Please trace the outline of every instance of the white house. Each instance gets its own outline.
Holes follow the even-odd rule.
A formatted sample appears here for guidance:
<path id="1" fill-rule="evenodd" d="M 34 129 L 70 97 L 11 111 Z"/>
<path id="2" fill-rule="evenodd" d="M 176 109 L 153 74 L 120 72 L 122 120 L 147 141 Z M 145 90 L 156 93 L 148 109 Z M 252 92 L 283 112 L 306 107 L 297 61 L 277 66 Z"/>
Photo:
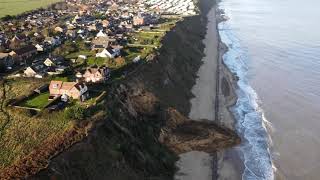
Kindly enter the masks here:
<path id="1" fill-rule="evenodd" d="M 101 57 L 105 58 L 107 57 L 111 58 L 115 58 L 115 57 L 120 55 L 120 49 L 116 48 L 117 49 L 114 49 L 110 47 L 109 47 L 105 49 L 101 52 L 96 54 L 96 57 Z"/>
<path id="2" fill-rule="evenodd" d="M 38 52 L 43 52 L 44 50 L 43 46 L 39 44 L 35 45 L 35 47 L 36 47 Z"/>
<path id="3" fill-rule="evenodd" d="M 47 58 L 44 62 L 44 64 L 48 67 L 50 67 L 55 65 L 54 61 L 49 58 Z"/>
<path id="4" fill-rule="evenodd" d="M 102 37 L 108 37 L 108 35 L 101 30 L 100 29 L 99 34 L 98 32 L 96 36 L 97 38 Z"/>

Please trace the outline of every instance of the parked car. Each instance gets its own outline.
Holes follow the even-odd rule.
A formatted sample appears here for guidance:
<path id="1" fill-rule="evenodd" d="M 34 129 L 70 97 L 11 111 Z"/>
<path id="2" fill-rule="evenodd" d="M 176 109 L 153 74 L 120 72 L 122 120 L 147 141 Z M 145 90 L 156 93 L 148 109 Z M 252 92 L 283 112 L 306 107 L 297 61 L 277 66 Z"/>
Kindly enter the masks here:
<path id="1" fill-rule="evenodd" d="M 65 102 L 60 102 L 56 104 L 49 107 L 48 109 L 50 112 L 55 111 L 61 110 L 65 108 L 66 104 Z"/>

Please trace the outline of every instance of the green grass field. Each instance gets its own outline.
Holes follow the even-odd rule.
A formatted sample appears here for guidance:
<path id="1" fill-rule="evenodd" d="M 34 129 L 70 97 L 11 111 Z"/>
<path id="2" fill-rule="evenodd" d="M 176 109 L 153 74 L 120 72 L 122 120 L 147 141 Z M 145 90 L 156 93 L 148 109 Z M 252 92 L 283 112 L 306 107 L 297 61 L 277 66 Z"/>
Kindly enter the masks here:
<path id="1" fill-rule="evenodd" d="M 44 92 L 46 93 L 43 93 L 27 100 L 23 103 L 24 106 L 34 108 L 42 109 L 49 103 L 48 99 L 50 95 L 49 92 Z"/>
<path id="2" fill-rule="evenodd" d="M 42 7 L 46 7 L 51 4 L 54 3 L 61 1 L 63 0 L 0 0 L 0 18 L 5 16 L 8 15 L 15 15 L 28 11 L 36 9 Z"/>

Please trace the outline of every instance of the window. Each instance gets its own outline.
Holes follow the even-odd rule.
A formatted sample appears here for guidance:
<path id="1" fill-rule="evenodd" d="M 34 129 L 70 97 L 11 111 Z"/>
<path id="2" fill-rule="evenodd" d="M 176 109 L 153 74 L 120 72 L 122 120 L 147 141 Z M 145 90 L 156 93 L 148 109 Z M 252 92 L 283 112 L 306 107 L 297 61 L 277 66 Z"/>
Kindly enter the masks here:
<path id="1" fill-rule="evenodd" d="M 51 86 L 55 89 L 57 89 L 59 84 L 54 84 Z"/>

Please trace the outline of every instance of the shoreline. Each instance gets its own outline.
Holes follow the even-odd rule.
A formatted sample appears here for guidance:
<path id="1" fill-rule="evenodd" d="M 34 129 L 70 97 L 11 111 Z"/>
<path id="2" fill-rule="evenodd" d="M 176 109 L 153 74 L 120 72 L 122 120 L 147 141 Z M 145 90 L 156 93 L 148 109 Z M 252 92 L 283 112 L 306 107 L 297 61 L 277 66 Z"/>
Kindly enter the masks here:
<path id="1" fill-rule="evenodd" d="M 191 105 L 189 117 L 193 119 L 209 119 L 221 125 L 230 129 L 235 130 L 235 118 L 230 109 L 234 105 L 236 104 L 238 98 L 236 94 L 237 78 L 228 68 L 223 61 L 223 56 L 228 50 L 227 46 L 222 42 L 219 34 L 218 25 L 220 22 L 220 16 L 217 5 L 214 5 L 211 9 L 207 16 L 208 21 L 207 26 L 207 32 L 206 36 L 203 40 L 205 47 L 204 52 L 205 56 L 201 60 L 203 63 L 199 69 L 196 83 L 192 89 L 192 92 L 196 97 L 190 100 Z M 235 164 L 239 165 L 241 160 L 233 153 L 228 150 L 224 150 L 211 155 L 201 152 L 191 152 L 181 155 L 177 164 L 181 167 L 177 174 L 184 174 L 184 176 L 180 177 L 175 176 L 175 179 L 181 179 L 185 180 L 190 179 L 208 180 L 215 179 L 238 179 L 241 175 L 241 170 L 231 165 Z M 214 59 L 217 61 L 208 65 L 208 59 L 210 60 Z M 212 163 L 208 165 L 208 160 Z M 211 37 L 215 35 L 215 39 Z M 209 70 L 202 70 L 205 68 Z M 212 44 L 216 44 L 213 47 Z M 211 82 L 212 84 L 208 87 Z M 208 77 L 211 81 L 207 79 Z M 214 75 L 211 72 L 213 71 Z"/>
<path id="2" fill-rule="evenodd" d="M 238 97 L 236 93 L 237 85 L 238 80 L 236 75 L 231 72 L 231 71 L 224 62 L 223 57 L 226 52 L 228 52 L 228 48 L 226 44 L 222 42 L 218 26 L 223 21 L 224 21 L 221 17 L 221 11 L 217 4 L 216 9 L 217 9 L 215 18 L 217 19 L 216 30 L 218 32 L 219 46 L 219 52 L 218 56 L 219 70 L 221 70 L 220 77 L 219 76 L 220 83 L 221 93 L 217 94 L 219 97 L 219 102 L 220 116 L 218 116 L 218 123 L 221 125 L 236 131 L 236 119 L 234 115 L 230 109 L 237 103 Z M 215 169 L 217 174 L 217 179 L 222 180 L 238 180 L 242 175 L 244 168 L 241 157 L 235 149 L 230 148 L 217 152 L 217 168 Z"/>
<path id="3" fill-rule="evenodd" d="M 220 22 L 224 21 L 221 17 L 221 11 L 217 4 L 216 9 L 216 17 L 217 22 L 216 26 L 216 30 L 218 34 L 219 46 L 218 62 L 220 75 L 219 76 L 219 86 L 221 91 L 217 93 L 218 98 L 219 102 L 218 106 L 219 106 L 220 113 L 217 120 L 219 124 L 226 127 L 236 131 L 236 119 L 234 115 L 230 109 L 237 103 L 238 97 L 236 93 L 237 85 L 237 76 L 231 72 L 231 71 L 224 62 L 223 57 L 226 52 L 228 52 L 228 48 L 226 44 L 222 41 L 218 27 Z M 217 152 L 217 160 L 216 162 L 217 166 L 216 171 L 217 175 L 217 179 L 222 180 L 236 180 L 242 177 L 242 173 L 244 169 L 241 157 L 235 149 L 230 148 Z"/>

